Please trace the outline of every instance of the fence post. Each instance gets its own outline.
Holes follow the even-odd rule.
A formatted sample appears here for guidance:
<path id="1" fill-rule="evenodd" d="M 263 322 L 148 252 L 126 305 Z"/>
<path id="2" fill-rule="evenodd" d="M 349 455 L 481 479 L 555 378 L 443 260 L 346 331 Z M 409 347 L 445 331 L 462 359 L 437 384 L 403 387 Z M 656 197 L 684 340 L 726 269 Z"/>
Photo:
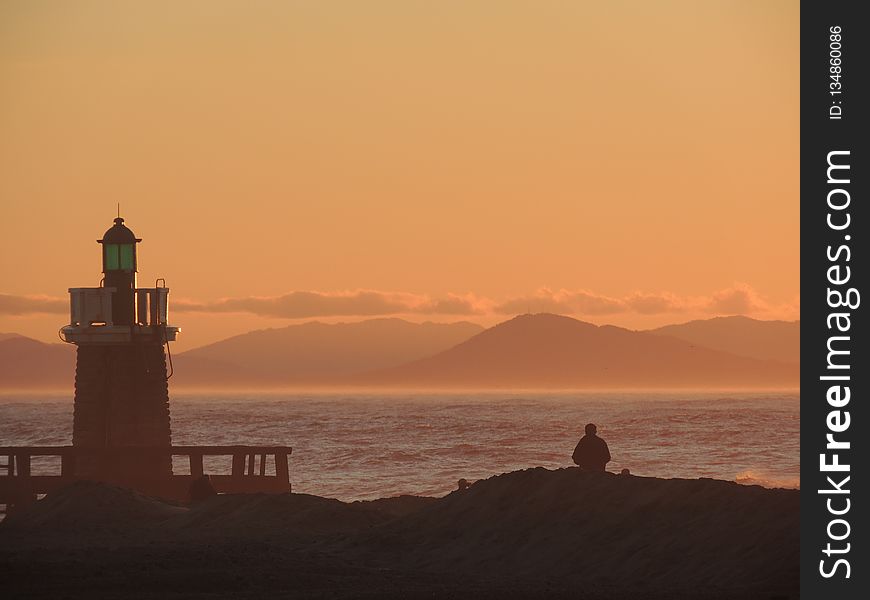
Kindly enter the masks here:
<path id="1" fill-rule="evenodd" d="M 76 457 L 72 449 L 65 450 L 61 456 L 61 477 L 71 478 L 75 476 Z"/>
<path id="2" fill-rule="evenodd" d="M 289 477 L 288 456 L 286 452 L 275 453 L 276 471 L 276 476 L 281 482 L 289 484 Z"/>
<path id="3" fill-rule="evenodd" d="M 192 452 L 189 456 L 190 472 L 192 479 L 195 479 L 203 476 L 204 471 L 203 468 L 203 455 L 200 453 L 196 453 Z"/>
<path id="4" fill-rule="evenodd" d="M 233 454 L 232 473 L 231 473 L 233 477 L 239 477 L 244 474 L 245 462 L 245 455 L 240 453 Z"/>
<path id="5" fill-rule="evenodd" d="M 19 453 L 15 456 L 17 471 L 16 477 L 17 489 L 16 508 L 32 503 L 36 500 L 36 496 L 33 492 L 33 483 L 31 479 L 31 454 Z"/>

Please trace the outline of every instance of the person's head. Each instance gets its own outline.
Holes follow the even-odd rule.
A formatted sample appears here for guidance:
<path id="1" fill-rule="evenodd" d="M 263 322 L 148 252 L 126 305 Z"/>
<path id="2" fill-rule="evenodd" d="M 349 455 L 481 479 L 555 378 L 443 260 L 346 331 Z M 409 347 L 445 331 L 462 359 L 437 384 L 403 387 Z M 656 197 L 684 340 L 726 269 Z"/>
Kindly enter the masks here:
<path id="1" fill-rule="evenodd" d="M 597 432 L 597 428 L 595 424 L 591 423 L 590 423 L 585 426 L 585 433 L 588 435 L 595 435 Z"/>

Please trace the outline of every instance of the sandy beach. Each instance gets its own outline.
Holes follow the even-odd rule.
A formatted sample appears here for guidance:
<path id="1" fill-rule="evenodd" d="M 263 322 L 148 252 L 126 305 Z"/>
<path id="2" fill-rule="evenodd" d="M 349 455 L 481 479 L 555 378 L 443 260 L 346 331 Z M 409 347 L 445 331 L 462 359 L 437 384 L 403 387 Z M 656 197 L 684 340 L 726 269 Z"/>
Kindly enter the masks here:
<path id="1" fill-rule="evenodd" d="M 303 494 L 218 496 L 194 507 L 175 505 L 112 486 L 83 482 L 67 487 L 10 517 L 0 527 L 0 580 L 10 598 L 109 598 L 121 595 L 132 598 L 351 598 L 565 597 L 578 598 L 798 598 L 799 491 L 746 486 L 710 479 L 664 479 L 536 468 L 495 476 L 441 498 L 407 496 L 352 503 Z"/>

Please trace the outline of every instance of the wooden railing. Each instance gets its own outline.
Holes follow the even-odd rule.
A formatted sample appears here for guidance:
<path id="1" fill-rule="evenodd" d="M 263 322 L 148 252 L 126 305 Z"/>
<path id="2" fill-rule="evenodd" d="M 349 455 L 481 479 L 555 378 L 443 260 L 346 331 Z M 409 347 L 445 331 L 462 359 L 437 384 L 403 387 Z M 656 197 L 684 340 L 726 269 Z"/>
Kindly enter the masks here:
<path id="1" fill-rule="evenodd" d="M 132 488 L 153 496 L 179 501 L 187 501 L 192 481 L 207 474 L 216 493 L 282 493 L 291 491 L 288 460 L 293 448 L 285 446 L 192 446 L 85 448 L 73 446 L 36 447 L 0 447 L 0 504 L 5 505 L 7 510 L 35 501 L 38 495 L 46 494 L 75 481 L 96 480 Z M 180 456 L 188 456 L 189 474 L 146 475 L 123 469 L 125 459 L 165 459 Z M 33 457 L 60 457 L 60 473 L 33 473 Z M 204 457 L 231 457 L 230 473 L 214 473 L 205 468 Z M 269 458 L 274 462 L 274 474 L 267 474 Z M 79 468 L 86 462 L 90 469 Z"/>

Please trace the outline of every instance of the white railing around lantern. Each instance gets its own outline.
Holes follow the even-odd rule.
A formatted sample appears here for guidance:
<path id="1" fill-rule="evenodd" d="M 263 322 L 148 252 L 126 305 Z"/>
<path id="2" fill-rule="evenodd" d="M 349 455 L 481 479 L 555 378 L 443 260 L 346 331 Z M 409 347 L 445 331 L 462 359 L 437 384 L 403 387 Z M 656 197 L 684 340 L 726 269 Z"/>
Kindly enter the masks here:
<path id="1" fill-rule="evenodd" d="M 116 288 L 106 287 L 99 288 L 69 288 L 70 300 L 70 325 L 84 327 L 95 325 L 112 325 L 112 295 Z"/>
<path id="2" fill-rule="evenodd" d="M 94 325 L 103 325 L 112 326 L 112 295 L 116 290 L 110 287 L 98 288 L 69 288 L 70 298 L 70 326 L 86 327 Z M 136 288 L 135 295 L 137 324 L 141 326 L 163 326 L 168 325 L 168 298 L 169 288 L 161 287 L 154 288 Z"/>
<path id="3" fill-rule="evenodd" d="M 136 289 L 137 317 L 138 324 L 145 326 L 168 325 L 168 298 L 169 288 L 163 287 L 155 288 L 140 288 Z"/>

